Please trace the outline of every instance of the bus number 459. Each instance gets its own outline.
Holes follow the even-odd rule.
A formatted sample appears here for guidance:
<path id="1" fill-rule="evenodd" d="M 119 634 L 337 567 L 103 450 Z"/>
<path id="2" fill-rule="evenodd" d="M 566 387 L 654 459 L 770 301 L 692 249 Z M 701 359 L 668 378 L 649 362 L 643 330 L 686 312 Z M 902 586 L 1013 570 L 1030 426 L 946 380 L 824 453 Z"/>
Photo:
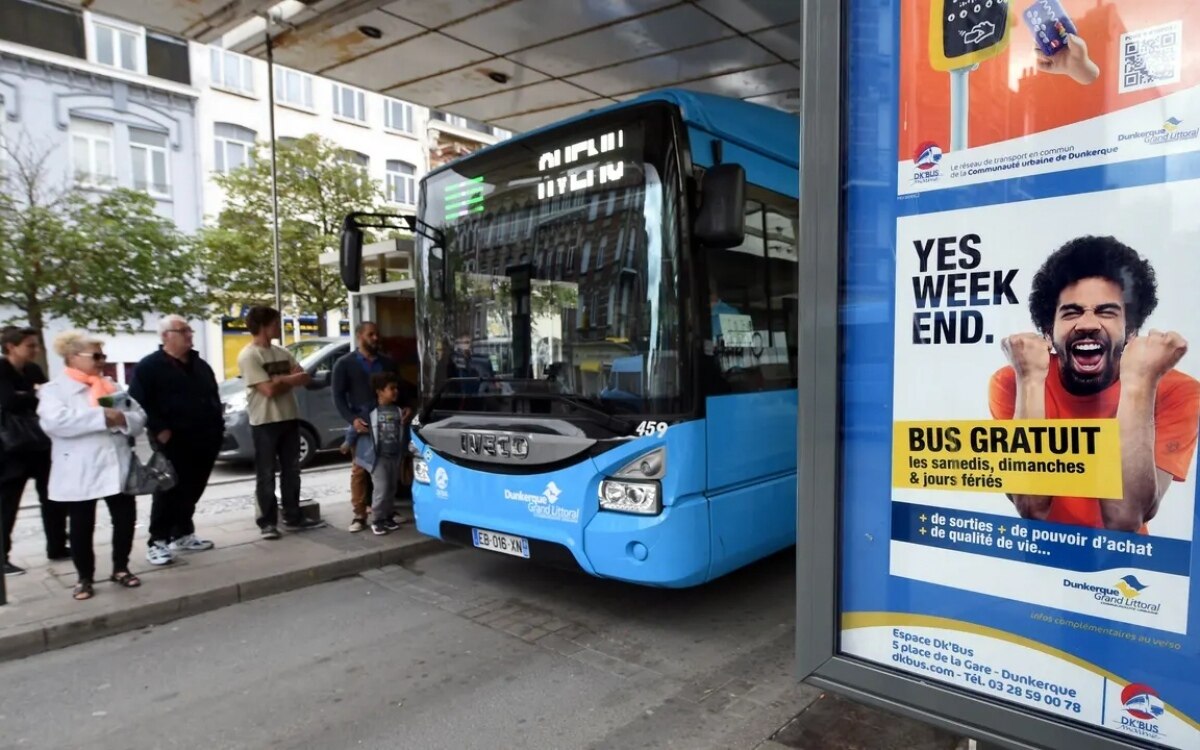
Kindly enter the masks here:
<path id="1" fill-rule="evenodd" d="M 637 427 L 635 431 L 639 436 L 645 436 L 657 434 L 659 437 L 663 437 L 668 428 L 668 424 L 664 422 L 648 421 L 642 421 Z"/>

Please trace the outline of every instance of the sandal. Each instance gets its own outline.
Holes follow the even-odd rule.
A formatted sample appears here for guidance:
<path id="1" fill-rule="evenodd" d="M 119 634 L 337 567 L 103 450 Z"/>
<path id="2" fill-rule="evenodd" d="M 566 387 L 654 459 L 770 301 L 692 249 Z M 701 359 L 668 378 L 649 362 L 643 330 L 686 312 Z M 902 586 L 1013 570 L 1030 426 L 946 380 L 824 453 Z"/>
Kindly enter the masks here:
<path id="1" fill-rule="evenodd" d="M 123 571 L 112 574 L 109 580 L 125 588 L 135 588 L 141 585 L 140 579 L 135 575 L 128 571 Z"/>
<path id="2" fill-rule="evenodd" d="M 94 594 L 93 586 L 90 581 L 79 581 L 75 586 L 73 590 L 73 598 L 78 601 L 83 601 L 92 598 Z"/>

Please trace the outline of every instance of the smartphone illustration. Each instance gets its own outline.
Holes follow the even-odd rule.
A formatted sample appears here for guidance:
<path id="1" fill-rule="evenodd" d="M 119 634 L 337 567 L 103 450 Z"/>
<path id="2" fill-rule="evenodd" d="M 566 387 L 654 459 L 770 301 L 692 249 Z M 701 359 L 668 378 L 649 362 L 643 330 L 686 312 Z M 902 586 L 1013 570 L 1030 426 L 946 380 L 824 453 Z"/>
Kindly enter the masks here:
<path id="1" fill-rule="evenodd" d="M 1060 0 L 1037 0 L 1021 14 L 1025 22 L 1041 51 L 1048 56 L 1053 56 L 1068 46 L 1068 35 L 1077 33 L 1075 25 L 1062 6 Z"/>

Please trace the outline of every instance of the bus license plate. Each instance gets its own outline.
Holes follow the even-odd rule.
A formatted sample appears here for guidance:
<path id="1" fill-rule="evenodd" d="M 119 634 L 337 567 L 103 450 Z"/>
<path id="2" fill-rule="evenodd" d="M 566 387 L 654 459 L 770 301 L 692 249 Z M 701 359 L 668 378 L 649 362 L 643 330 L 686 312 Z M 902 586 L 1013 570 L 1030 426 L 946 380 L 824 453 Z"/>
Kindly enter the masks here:
<path id="1" fill-rule="evenodd" d="M 515 536 L 477 529 L 472 529 L 474 547 L 525 558 L 530 558 L 528 539 Z"/>

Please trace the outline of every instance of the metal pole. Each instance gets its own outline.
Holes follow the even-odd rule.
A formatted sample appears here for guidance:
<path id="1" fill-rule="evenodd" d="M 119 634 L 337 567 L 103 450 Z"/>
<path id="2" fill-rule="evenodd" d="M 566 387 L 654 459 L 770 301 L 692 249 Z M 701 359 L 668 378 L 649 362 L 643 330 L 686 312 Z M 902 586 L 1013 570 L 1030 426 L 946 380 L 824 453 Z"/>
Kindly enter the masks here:
<path id="1" fill-rule="evenodd" d="M 968 134 L 969 90 L 968 79 L 971 68 L 963 68 L 950 71 L 951 97 L 951 136 L 950 151 L 955 152 L 968 148 Z"/>
<path id="2" fill-rule="evenodd" d="M 277 163 L 276 155 L 277 147 L 275 124 L 275 101 L 273 55 L 273 45 L 270 27 L 271 21 L 269 13 L 267 17 L 266 40 L 268 75 L 269 124 L 271 147 L 271 182 L 273 230 L 272 228 L 274 276 L 275 310 L 282 311 L 281 268 L 278 199 Z"/>

